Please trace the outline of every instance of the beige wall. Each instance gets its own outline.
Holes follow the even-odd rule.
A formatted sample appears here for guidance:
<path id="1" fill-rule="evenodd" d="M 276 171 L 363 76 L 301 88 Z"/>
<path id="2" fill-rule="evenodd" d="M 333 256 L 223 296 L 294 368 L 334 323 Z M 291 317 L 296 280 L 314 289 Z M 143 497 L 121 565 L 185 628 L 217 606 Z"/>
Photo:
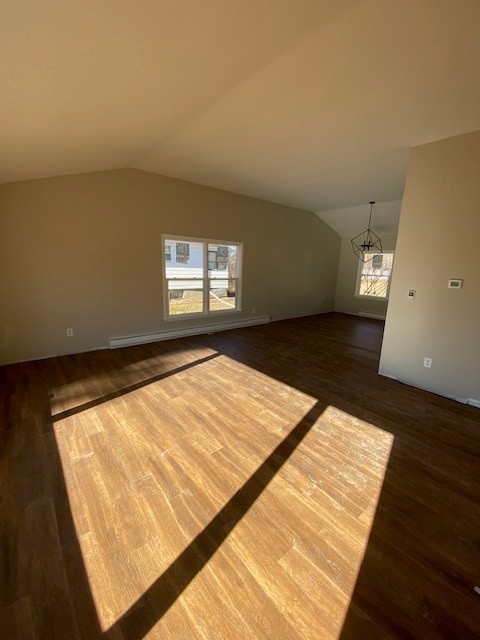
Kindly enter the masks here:
<path id="1" fill-rule="evenodd" d="M 335 311 L 357 315 L 362 312 L 385 316 L 387 308 L 387 301 L 379 300 L 372 300 L 361 298 L 355 296 L 359 261 L 353 252 L 350 238 L 342 238 L 341 244 L 336 291 L 334 307 Z M 395 249 L 396 241 L 396 235 L 391 235 L 387 236 L 381 236 L 382 246 L 384 250 L 390 250 Z"/>
<path id="2" fill-rule="evenodd" d="M 380 366 L 381 373 L 397 377 L 401 381 L 445 395 L 480 400 L 480 246 L 480 131 L 413 148 L 411 155 L 401 214 L 394 271 Z M 460 290 L 447 289 L 448 278 L 464 278 L 464 287 Z M 427 369 L 422 365 L 425 356 L 433 358 L 432 369 Z M 413 302 L 406 296 L 409 289 L 416 289 L 416 298 Z"/>
<path id="3" fill-rule="evenodd" d="M 80 351 L 107 345 L 110 338 L 193 325 L 191 321 L 163 322 L 161 247 L 161 233 L 244 241 L 243 311 L 240 315 L 203 319 L 203 323 L 252 316 L 252 307 L 258 315 L 267 314 L 276 319 L 331 311 L 333 307 L 340 237 L 314 214 L 136 170 L 126 169 L 13 183 L 0 186 L 0 362 L 4 362 Z M 74 328 L 74 338 L 66 338 L 66 327 Z"/>

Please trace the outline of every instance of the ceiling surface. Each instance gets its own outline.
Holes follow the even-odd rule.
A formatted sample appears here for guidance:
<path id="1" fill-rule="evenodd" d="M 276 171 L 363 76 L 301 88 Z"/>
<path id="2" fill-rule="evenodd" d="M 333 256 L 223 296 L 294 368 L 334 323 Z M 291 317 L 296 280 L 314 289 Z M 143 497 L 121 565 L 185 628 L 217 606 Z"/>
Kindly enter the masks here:
<path id="1" fill-rule="evenodd" d="M 394 201 L 402 196 L 410 147 L 480 128 L 480 0 L 201 0 L 3 0 L 0 9 L 0 182 L 107 169 L 133 167 L 314 211 L 352 207 L 373 200 Z"/>
<path id="2" fill-rule="evenodd" d="M 355 206 L 324 211 L 317 213 L 317 215 L 333 228 L 342 238 L 346 237 L 351 238 L 366 230 L 369 222 L 370 203 Z M 382 238 L 391 235 L 397 236 L 402 200 L 386 202 L 376 202 L 372 208 L 371 229 Z"/>

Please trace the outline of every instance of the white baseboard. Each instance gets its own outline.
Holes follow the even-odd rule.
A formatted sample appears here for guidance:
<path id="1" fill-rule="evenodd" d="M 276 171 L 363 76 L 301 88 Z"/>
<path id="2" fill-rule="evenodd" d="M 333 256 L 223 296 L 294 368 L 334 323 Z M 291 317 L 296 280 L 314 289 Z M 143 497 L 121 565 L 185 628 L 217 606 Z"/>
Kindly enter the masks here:
<path id="1" fill-rule="evenodd" d="M 3 362 L 0 365 L 1 366 L 6 366 L 16 364 L 21 364 L 29 362 L 40 361 L 40 360 L 49 359 L 56 357 L 58 357 L 57 354 L 50 354 L 44 356 L 29 358 L 18 360 L 9 361 Z"/>
<path id="2" fill-rule="evenodd" d="M 379 371 L 379 375 L 389 378 L 407 386 L 428 392 L 457 402 L 475 407 L 480 409 L 480 400 L 472 398 L 464 398 L 455 396 L 445 393 L 424 387 L 420 387 L 411 383 L 405 382 L 392 375 L 387 374 Z"/>
<path id="3" fill-rule="evenodd" d="M 440 394 L 438 395 L 443 395 L 445 397 L 456 401 L 463 404 L 472 406 L 476 408 L 480 408 L 480 400 L 479 400 L 472 398 L 465 398 L 453 396 L 445 394 Z"/>
<path id="4" fill-rule="evenodd" d="M 196 335 L 205 334 L 233 329 L 265 324 L 270 322 L 270 316 L 258 316 L 260 317 L 246 319 L 242 320 L 217 323 L 189 328 L 183 328 L 175 330 L 170 330 L 147 334 L 115 338 L 111 338 L 109 344 L 110 348 L 113 349 L 122 347 L 149 343 Z"/>
<path id="5" fill-rule="evenodd" d="M 58 357 L 62 357 L 66 356 L 92 352 L 102 350 L 108 349 L 108 346 L 101 346 L 92 348 L 58 354 L 52 354 L 36 357 L 4 362 L 0 363 L 0 366 L 4 366 L 16 364 L 20 364 L 30 362 L 43 360 Z"/>
<path id="6" fill-rule="evenodd" d="M 381 314 L 377 314 L 368 312 L 359 312 L 358 315 L 362 317 L 366 317 L 368 318 L 384 320 L 386 319 L 386 315 Z"/>
<path id="7" fill-rule="evenodd" d="M 389 374 L 383 373 L 379 371 L 379 375 L 383 376 L 396 381 L 398 380 L 397 377 Z"/>

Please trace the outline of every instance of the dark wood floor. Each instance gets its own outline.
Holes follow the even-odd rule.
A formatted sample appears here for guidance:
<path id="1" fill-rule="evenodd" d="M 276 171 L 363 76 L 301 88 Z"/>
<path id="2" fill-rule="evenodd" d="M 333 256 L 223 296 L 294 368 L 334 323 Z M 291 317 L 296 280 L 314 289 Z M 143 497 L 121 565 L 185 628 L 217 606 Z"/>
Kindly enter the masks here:
<path id="1" fill-rule="evenodd" d="M 224 333 L 113 351 L 102 351 L 1 368 L 0 547 L 0 636 L 6 639 L 207 639 L 248 638 L 340 640 L 387 638 L 458 639 L 480 638 L 480 599 L 472 589 L 480 580 L 480 411 L 377 376 L 382 323 L 334 313 Z"/>

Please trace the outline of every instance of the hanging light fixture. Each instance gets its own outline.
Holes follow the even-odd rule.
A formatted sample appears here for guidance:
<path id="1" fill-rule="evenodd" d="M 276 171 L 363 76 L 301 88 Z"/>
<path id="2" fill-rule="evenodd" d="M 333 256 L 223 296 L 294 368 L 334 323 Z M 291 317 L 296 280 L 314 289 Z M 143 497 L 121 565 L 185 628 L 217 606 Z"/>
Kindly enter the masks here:
<path id="1" fill-rule="evenodd" d="M 362 262 L 366 262 L 368 258 L 366 256 L 367 253 L 379 254 L 383 252 L 381 240 L 372 230 L 370 226 L 371 224 L 372 212 L 375 201 L 370 201 L 370 211 L 368 227 L 365 231 L 356 236 L 351 240 L 352 248 L 355 254 Z"/>

